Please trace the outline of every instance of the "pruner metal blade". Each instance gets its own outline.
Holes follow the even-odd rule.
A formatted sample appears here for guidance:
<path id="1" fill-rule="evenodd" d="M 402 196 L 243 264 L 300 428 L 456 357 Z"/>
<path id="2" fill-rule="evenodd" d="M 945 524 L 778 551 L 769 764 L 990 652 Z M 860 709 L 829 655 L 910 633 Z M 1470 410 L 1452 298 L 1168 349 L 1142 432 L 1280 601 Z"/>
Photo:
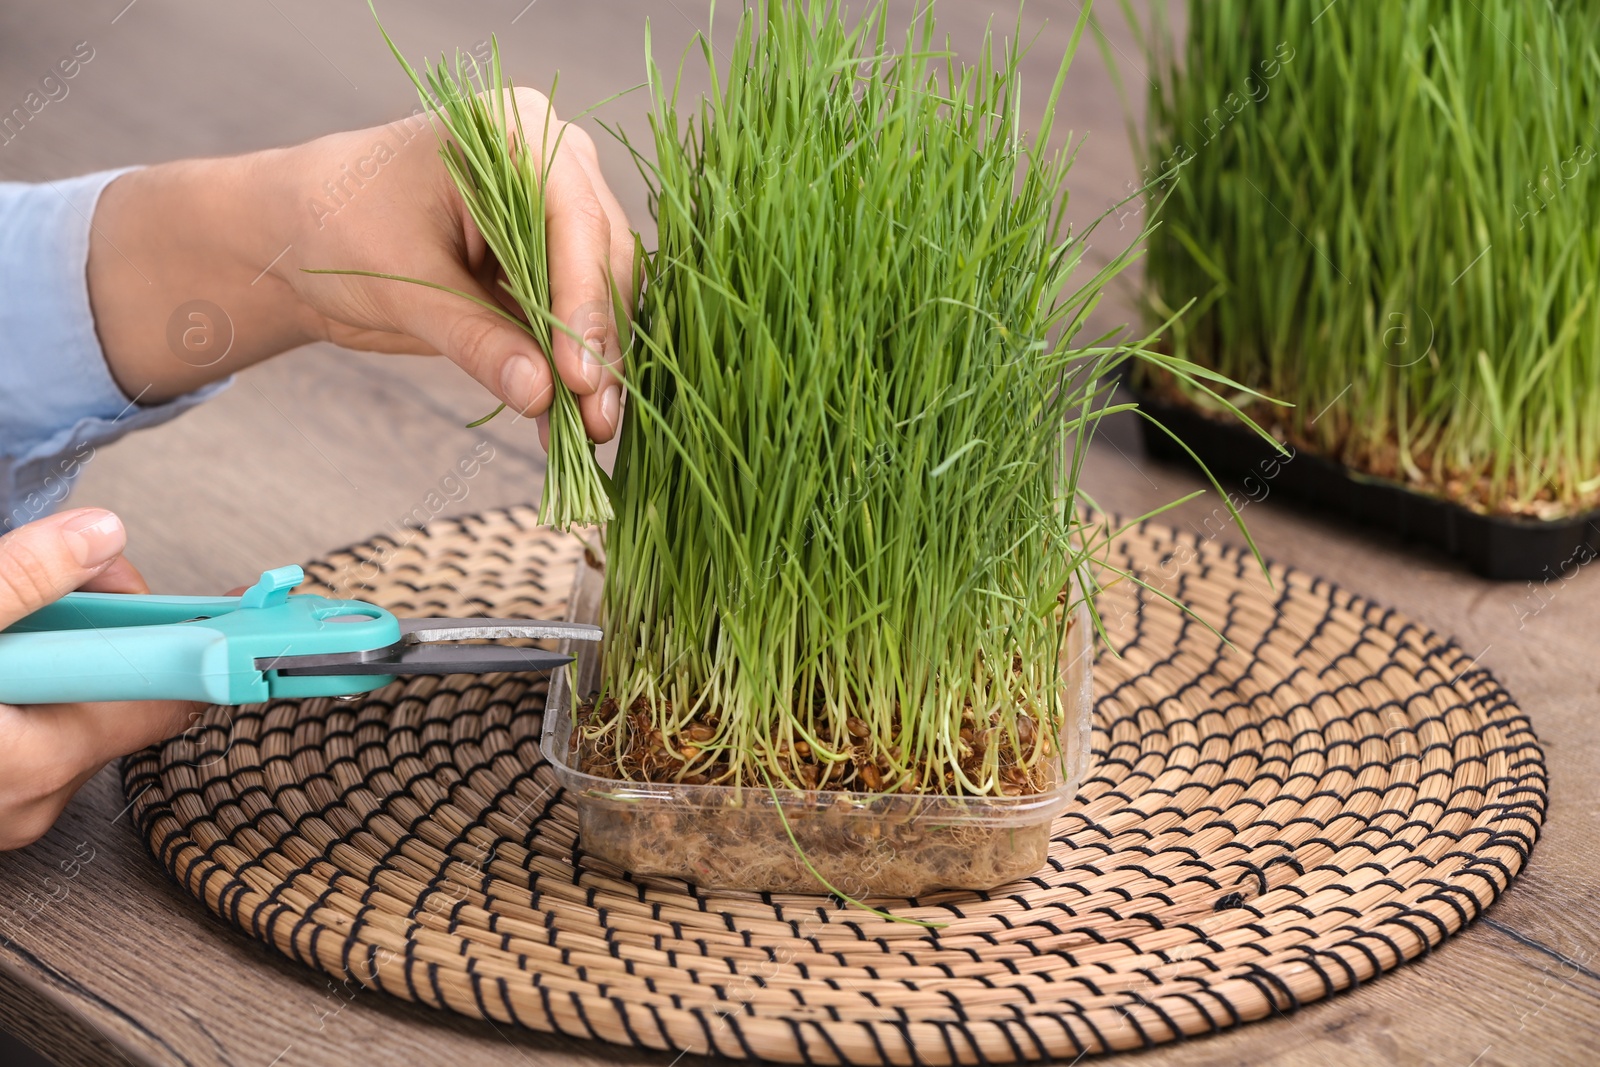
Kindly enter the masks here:
<path id="1" fill-rule="evenodd" d="M 522 619 L 458 618 L 398 618 L 404 644 L 415 644 L 476 639 L 500 640 L 513 638 L 600 641 L 604 633 L 599 626 Z"/>
<path id="2" fill-rule="evenodd" d="M 535 648 L 489 644 L 456 645 L 439 642 L 524 638 L 598 641 L 603 633 L 599 627 L 532 620 L 500 619 L 400 618 L 402 641 L 382 648 L 341 653 L 263 658 L 256 661 L 257 670 L 277 672 L 280 676 L 433 675 L 544 671 L 572 662 L 570 656 Z"/>

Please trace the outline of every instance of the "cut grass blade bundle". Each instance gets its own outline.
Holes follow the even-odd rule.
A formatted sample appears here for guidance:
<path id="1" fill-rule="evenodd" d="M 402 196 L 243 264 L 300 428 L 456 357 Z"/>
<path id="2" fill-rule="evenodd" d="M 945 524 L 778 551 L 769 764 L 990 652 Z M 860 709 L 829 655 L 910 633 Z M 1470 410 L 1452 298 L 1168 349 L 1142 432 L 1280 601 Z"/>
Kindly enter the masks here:
<path id="1" fill-rule="evenodd" d="M 893 50 L 881 1 L 852 24 L 835 1 L 758 5 L 744 14 L 723 70 L 708 40 L 698 44 L 714 88 L 687 117 L 678 112 L 678 83 L 649 61 L 654 161 L 638 153 L 659 230 L 627 364 L 630 405 L 614 478 L 616 516 L 607 533 L 603 694 L 578 729 L 586 770 L 615 778 L 740 786 L 1005 797 L 1045 788 L 1061 730 L 1060 662 L 1069 623 L 1069 578 L 1088 590 L 1106 532 L 1085 525 L 1077 480 L 1091 433 L 1109 407 L 1112 371 L 1133 357 L 1152 361 L 1206 391 L 1209 376 L 1153 350 L 1079 338 L 1085 319 L 1129 253 L 1092 272 L 1082 264 L 1086 236 L 1063 226 L 1070 153 L 1049 147 L 1069 49 L 1036 132 L 1023 132 L 1017 47 L 987 41 L 975 67 L 937 48 L 932 5 Z"/>
<path id="2" fill-rule="evenodd" d="M 1191 0 L 1186 41 L 1174 53 L 1159 17 L 1149 39 L 1158 78 L 1150 97 L 1147 176 L 1166 175 L 1164 221 L 1149 245 L 1148 273 L 1158 316 L 1192 299 L 1200 302 L 1173 334 L 1177 352 L 1297 406 L 1276 418 L 1286 435 L 1361 471 L 1391 477 L 1480 511 L 1554 518 L 1600 504 L 1600 234 L 1593 217 L 1600 200 L 1596 106 L 1600 101 L 1600 7 L 1590 3 L 1424 0 L 1329 5 L 1323 0 Z"/>
<path id="3" fill-rule="evenodd" d="M 424 280 L 355 271 L 329 271 L 324 273 L 359 274 L 446 289 L 512 321 L 529 334 L 547 360 L 551 359 L 553 330 L 577 336 L 551 314 L 543 189 L 551 163 L 560 147 L 560 135 L 550 129 L 548 114 L 532 139 L 524 127 L 510 80 L 503 75 L 497 38 L 491 37 L 491 58 L 486 71 L 474 57 L 457 52 L 453 67 L 425 65 L 418 73 L 379 24 L 379 29 L 433 118 L 440 141 L 440 154 L 473 220 L 505 275 L 503 285 L 525 317 L 517 319 L 496 305 Z M 612 516 L 608 487 L 583 425 L 576 399 L 564 383 L 552 359 L 549 370 L 553 386 L 545 482 L 540 504 L 539 522 L 561 528 L 605 522 Z"/>

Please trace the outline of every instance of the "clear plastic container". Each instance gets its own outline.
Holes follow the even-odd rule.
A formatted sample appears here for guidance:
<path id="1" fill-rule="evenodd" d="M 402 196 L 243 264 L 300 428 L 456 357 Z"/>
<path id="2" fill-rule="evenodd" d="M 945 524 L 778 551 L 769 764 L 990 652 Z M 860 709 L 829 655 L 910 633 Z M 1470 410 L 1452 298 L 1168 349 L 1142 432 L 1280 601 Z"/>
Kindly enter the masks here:
<path id="1" fill-rule="evenodd" d="M 630 872 L 678 877 L 708 888 L 817 893 L 831 888 L 850 897 L 913 897 L 938 889 L 990 889 L 1038 871 L 1045 863 L 1054 819 L 1073 798 L 1088 761 L 1092 703 L 1092 627 L 1086 608 L 1078 607 L 1061 663 L 1065 715 L 1059 742 L 1067 758 L 1053 761 L 1057 781 L 1048 791 L 1014 798 L 790 790 L 639 782 L 594 776 L 572 766 L 573 688 L 584 695 L 598 690 L 599 648 L 593 643 L 573 642 L 564 649 L 576 658 L 571 670 L 552 676 L 541 749 L 577 809 L 581 848 Z M 581 565 L 570 602 L 569 622 L 598 622 L 602 574 L 593 566 Z"/>

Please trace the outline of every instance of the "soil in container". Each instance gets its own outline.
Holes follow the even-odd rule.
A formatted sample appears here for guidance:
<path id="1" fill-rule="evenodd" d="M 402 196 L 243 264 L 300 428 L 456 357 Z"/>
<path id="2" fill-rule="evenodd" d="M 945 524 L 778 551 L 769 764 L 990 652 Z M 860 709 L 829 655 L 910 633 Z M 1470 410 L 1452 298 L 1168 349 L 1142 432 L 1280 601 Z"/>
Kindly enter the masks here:
<path id="1" fill-rule="evenodd" d="M 708 774 L 683 776 L 686 753 L 667 751 L 642 701 L 624 712 L 613 702 L 583 700 L 573 714 L 571 693 L 594 693 L 598 687 L 600 651 L 593 643 L 572 643 L 575 664 L 552 679 L 542 750 L 578 812 L 580 847 L 635 874 L 680 877 L 705 887 L 807 893 L 834 890 L 850 897 L 915 897 L 940 889 L 989 889 L 1034 873 L 1046 864 L 1054 819 L 1072 799 L 1088 762 L 1092 713 L 1092 623 L 1086 606 L 1078 605 L 1060 653 L 1060 722 L 1058 731 L 1042 731 L 1035 716 L 1018 716 L 1018 738 L 1032 766 L 1014 768 L 1006 778 L 1010 795 L 967 796 L 917 791 L 917 782 L 898 792 L 882 791 L 885 769 L 861 757 L 825 776 L 813 753 L 798 752 L 799 766 L 814 765 L 815 789 L 773 787 L 765 783 L 716 784 L 714 765 Z M 591 621 L 597 618 L 604 562 L 588 555 L 575 576 L 568 621 Z M 631 777 L 621 778 L 613 731 L 602 729 L 621 713 L 631 717 L 630 744 L 621 765 Z M 989 742 L 974 718 L 966 727 L 974 761 Z M 689 744 L 714 734 L 710 721 L 700 721 L 683 732 Z M 846 745 L 859 755 L 866 751 L 857 725 Z"/>
<path id="2" fill-rule="evenodd" d="M 1336 461 L 1274 425 L 1270 410 L 1251 410 L 1249 414 L 1292 448 L 1292 459 L 1276 453 L 1266 441 L 1236 421 L 1208 415 L 1175 393 L 1140 383 L 1133 388 L 1142 409 L 1188 444 L 1200 461 L 1220 480 L 1237 482 L 1252 500 L 1271 492 L 1443 551 L 1483 577 L 1498 580 L 1537 581 L 1564 580 L 1600 555 L 1600 509 L 1558 518 L 1482 513 L 1463 503 L 1397 481 L 1394 475 L 1357 470 Z M 1160 429 L 1141 419 L 1141 429 L 1146 451 L 1158 460 L 1192 466 L 1195 460 Z"/>
<path id="3" fill-rule="evenodd" d="M 1006 797 L 1022 801 L 1021 810 L 1009 811 L 994 798 L 922 793 L 909 786 L 899 793 L 878 793 L 885 771 L 861 758 L 829 782 L 825 766 L 798 752 L 802 774 L 813 790 L 772 789 L 749 785 L 714 788 L 717 804 L 647 803 L 622 791 L 610 797 L 590 793 L 581 809 L 584 847 L 608 854 L 638 873 L 677 875 L 700 883 L 769 891 L 832 888 L 847 895 L 915 896 L 942 887 L 992 887 L 1038 870 L 1046 862 L 1053 816 L 1062 803 L 1053 790 L 1060 782 L 1057 742 L 1024 718 L 1025 744 L 1038 745 L 1038 763 L 1029 770 L 1015 765 L 1007 771 Z M 682 755 L 665 749 L 646 709 L 631 709 L 637 741 L 622 758 L 632 777 L 667 786 L 705 787 L 715 775 L 695 774 L 673 783 L 671 776 L 684 765 Z M 616 778 L 617 755 L 585 729 L 620 713 L 612 701 L 583 706 L 569 743 L 571 759 L 587 775 Z M 977 760 L 984 740 L 974 726 L 966 727 Z M 702 725 L 685 731 L 692 738 L 699 729 L 709 738 L 712 728 Z"/>

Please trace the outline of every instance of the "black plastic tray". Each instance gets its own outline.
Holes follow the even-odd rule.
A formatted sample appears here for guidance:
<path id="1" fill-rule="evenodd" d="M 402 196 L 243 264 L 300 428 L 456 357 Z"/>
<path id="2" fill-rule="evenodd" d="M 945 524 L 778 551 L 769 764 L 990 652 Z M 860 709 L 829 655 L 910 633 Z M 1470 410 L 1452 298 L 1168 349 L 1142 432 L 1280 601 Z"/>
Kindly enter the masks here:
<path id="1" fill-rule="evenodd" d="M 1600 509 L 1575 517 L 1550 521 L 1478 514 L 1462 506 L 1414 491 L 1391 481 L 1352 473 L 1348 468 L 1302 449 L 1287 461 L 1275 455 L 1270 445 L 1245 427 L 1219 422 L 1194 410 L 1140 396 L 1140 406 L 1188 444 L 1226 489 L 1238 485 L 1249 498 L 1277 494 L 1430 545 L 1457 559 L 1479 575 L 1496 580 L 1535 580 L 1562 576 L 1565 569 L 1580 567 L 1600 555 Z M 1145 449 L 1153 458 L 1193 466 L 1193 460 L 1170 438 L 1141 418 Z"/>

